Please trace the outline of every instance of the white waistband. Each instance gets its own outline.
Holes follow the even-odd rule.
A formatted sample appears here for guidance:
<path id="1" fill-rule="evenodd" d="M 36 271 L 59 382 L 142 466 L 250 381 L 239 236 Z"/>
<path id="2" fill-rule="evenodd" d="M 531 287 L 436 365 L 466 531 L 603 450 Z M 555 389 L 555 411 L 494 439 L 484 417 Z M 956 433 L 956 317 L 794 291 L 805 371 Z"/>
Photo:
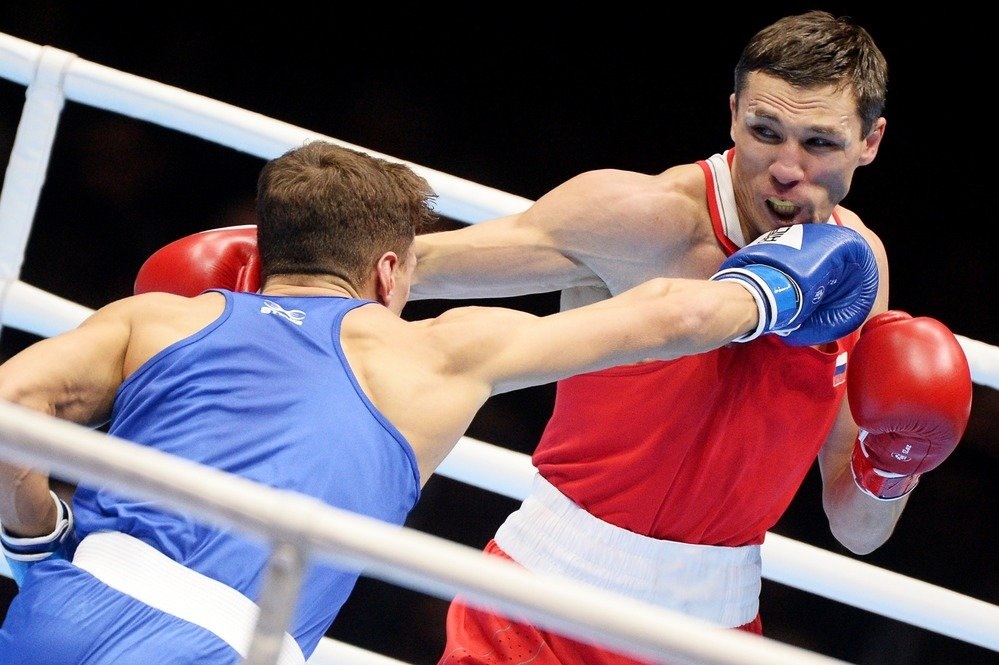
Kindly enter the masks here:
<path id="1" fill-rule="evenodd" d="M 112 588 L 156 609 L 205 628 L 229 644 L 245 659 L 248 653 L 259 610 L 254 602 L 235 589 L 183 566 L 142 541 L 120 532 L 96 532 L 85 537 L 76 550 L 73 563 Z M 305 665 L 304 656 L 296 641 L 286 632 L 278 665 Z"/>
<path id="2" fill-rule="evenodd" d="M 645 537 L 600 520 L 576 505 L 537 473 L 530 494 L 519 509 L 510 515 L 496 533 L 496 543 L 516 561 L 529 569 L 568 577 L 728 627 L 740 626 L 754 619 L 758 611 L 761 582 L 760 546 L 724 547 L 683 543 Z"/>

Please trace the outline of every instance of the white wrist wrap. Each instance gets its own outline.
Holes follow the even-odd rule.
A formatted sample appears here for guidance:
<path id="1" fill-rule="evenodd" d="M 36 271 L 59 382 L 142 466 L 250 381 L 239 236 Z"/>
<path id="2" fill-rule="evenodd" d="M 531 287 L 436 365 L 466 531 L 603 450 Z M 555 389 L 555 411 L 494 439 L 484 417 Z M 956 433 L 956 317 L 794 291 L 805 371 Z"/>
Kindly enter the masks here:
<path id="1" fill-rule="evenodd" d="M 3 553 L 10 559 L 22 561 L 37 561 L 45 558 L 60 548 L 73 527 L 73 520 L 72 513 L 67 504 L 57 497 L 55 493 L 50 490 L 50 494 L 56 505 L 57 515 L 56 526 L 50 534 L 32 537 L 21 537 L 10 535 L 0 524 L 0 543 L 3 549 Z"/>
<path id="2" fill-rule="evenodd" d="M 866 430 L 861 429 L 855 445 L 851 461 L 851 469 L 854 480 L 858 488 L 870 496 L 881 501 L 896 501 L 904 497 L 916 487 L 920 478 L 920 474 L 907 475 L 889 472 L 876 468 L 871 460 L 864 443 L 868 434 Z"/>

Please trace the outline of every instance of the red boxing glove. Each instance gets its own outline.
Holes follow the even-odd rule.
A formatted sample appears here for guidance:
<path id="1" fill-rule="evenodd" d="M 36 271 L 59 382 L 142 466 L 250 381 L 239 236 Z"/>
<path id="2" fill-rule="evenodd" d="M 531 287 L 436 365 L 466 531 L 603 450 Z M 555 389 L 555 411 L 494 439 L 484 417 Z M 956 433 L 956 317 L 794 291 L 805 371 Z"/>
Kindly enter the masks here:
<path id="1" fill-rule="evenodd" d="M 170 243 L 154 253 L 140 267 L 134 286 L 135 294 L 159 291 L 192 297 L 212 288 L 223 288 L 237 291 L 256 292 L 260 286 L 260 270 L 256 239 L 256 225 L 243 225 L 222 228 L 195 233 Z"/>
<path id="2" fill-rule="evenodd" d="M 938 466 L 953 452 L 962 437 L 970 417 L 972 384 L 967 358 L 953 333 L 939 321 L 926 317 L 914 318 L 902 311 L 888 311 L 872 318 L 862 329 L 860 338 L 853 351 L 848 373 L 848 399 L 853 418 L 861 429 L 852 457 L 853 477 L 861 490 L 881 500 L 897 500 L 916 487 L 921 474 Z"/>

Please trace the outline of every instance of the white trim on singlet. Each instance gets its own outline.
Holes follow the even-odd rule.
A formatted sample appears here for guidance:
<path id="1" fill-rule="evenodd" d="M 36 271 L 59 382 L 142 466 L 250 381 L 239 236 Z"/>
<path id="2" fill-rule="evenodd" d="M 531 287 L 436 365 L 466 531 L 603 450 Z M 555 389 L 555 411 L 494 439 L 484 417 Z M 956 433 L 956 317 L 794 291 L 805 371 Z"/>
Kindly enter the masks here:
<path id="1" fill-rule="evenodd" d="M 728 150 L 721 154 L 716 154 L 705 160 L 713 175 L 714 191 L 714 197 L 718 205 L 723 232 L 737 247 L 742 248 L 746 243 L 738 213 L 728 160 Z"/>

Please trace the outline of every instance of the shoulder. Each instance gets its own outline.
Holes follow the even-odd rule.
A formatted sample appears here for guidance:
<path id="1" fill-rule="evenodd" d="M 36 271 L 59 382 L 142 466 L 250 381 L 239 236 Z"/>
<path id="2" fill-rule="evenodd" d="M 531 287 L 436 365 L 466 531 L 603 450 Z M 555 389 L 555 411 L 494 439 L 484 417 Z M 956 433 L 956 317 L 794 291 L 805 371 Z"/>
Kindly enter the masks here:
<path id="1" fill-rule="evenodd" d="M 349 363 L 362 386 L 380 408 L 400 400 L 399 394 L 410 395 L 403 403 L 418 397 L 422 401 L 439 403 L 441 395 L 449 395 L 448 410 L 472 398 L 476 406 L 492 393 L 493 387 L 490 363 L 521 346 L 518 321 L 533 316 L 522 312 L 489 307 L 469 306 L 450 308 L 436 317 L 411 321 L 400 318 L 382 306 L 367 306 L 352 310 L 344 320 L 340 339 Z M 397 416 L 409 423 L 422 416 L 406 413 Z"/>
<path id="2" fill-rule="evenodd" d="M 453 349 L 462 347 L 471 340 L 473 345 L 485 339 L 502 340 L 504 335 L 498 331 L 503 329 L 505 323 L 513 324 L 523 321 L 537 319 L 536 315 L 516 309 L 494 306 L 465 305 L 450 308 L 435 317 L 414 321 L 403 321 L 407 334 L 442 349 Z"/>
<path id="3" fill-rule="evenodd" d="M 112 302 L 99 309 L 91 318 L 100 321 L 118 319 L 131 324 L 140 324 L 146 321 L 177 321 L 178 317 L 197 316 L 206 312 L 213 312 L 216 317 L 224 303 L 224 296 L 216 292 L 211 292 L 191 297 L 162 292 L 149 292 L 124 298 Z"/>
<path id="4" fill-rule="evenodd" d="M 132 371 L 160 350 L 202 329 L 217 319 L 225 307 L 224 296 L 215 292 L 189 297 L 159 292 L 151 292 L 125 298 L 105 306 L 94 315 L 91 322 L 106 329 L 116 326 L 127 339 L 126 373 Z"/>
<path id="5" fill-rule="evenodd" d="M 672 167 L 657 174 L 649 174 L 617 169 L 603 169 L 587 171 L 574 177 L 553 191 L 562 194 L 570 194 L 588 199 L 599 199 L 614 206 L 648 206 L 665 200 L 674 203 L 687 199 L 693 202 L 704 200 L 705 184 L 702 170 L 695 164 L 686 164 Z"/>
<path id="6" fill-rule="evenodd" d="M 874 315 L 886 310 L 888 306 L 889 288 L 889 264 L 886 250 L 882 241 L 875 231 L 865 224 L 856 213 L 842 206 L 837 206 L 835 210 L 836 215 L 842 224 L 860 233 L 871 248 L 878 266 L 879 278 L 878 297 L 870 315 Z"/>
<path id="7" fill-rule="evenodd" d="M 629 251 L 636 251 L 647 245 L 659 251 L 669 243 L 687 243 L 688 233 L 710 219 L 705 196 L 705 180 L 700 167 L 695 164 L 683 164 L 653 175 L 613 169 L 605 169 L 585 172 L 573 178 L 541 198 L 529 215 L 533 224 L 546 227 L 554 236 L 563 231 L 574 238 L 580 233 L 590 234 L 585 245 L 615 246 L 623 243 Z"/>
<path id="8" fill-rule="evenodd" d="M 843 225 L 856 231 L 862 235 L 874 251 L 877 256 L 884 257 L 886 253 L 885 248 L 880 238 L 875 231 L 866 225 L 859 216 L 853 211 L 840 205 L 835 208 L 835 215 Z"/>
<path id="9" fill-rule="evenodd" d="M 403 334 L 407 340 L 405 348 L 425 362 L 428 370 L 451 376 L 475 371 L 485 363 L 493 361 L 499 356 L 515 352 L 522 346 L 524 337 L 530 337 L 531 326 L 541 319 L 533 314 L 511 308 L 472 305 L 451 308 L 435 317 L 417 321 L 403 322 L 404 330 Z"/>

